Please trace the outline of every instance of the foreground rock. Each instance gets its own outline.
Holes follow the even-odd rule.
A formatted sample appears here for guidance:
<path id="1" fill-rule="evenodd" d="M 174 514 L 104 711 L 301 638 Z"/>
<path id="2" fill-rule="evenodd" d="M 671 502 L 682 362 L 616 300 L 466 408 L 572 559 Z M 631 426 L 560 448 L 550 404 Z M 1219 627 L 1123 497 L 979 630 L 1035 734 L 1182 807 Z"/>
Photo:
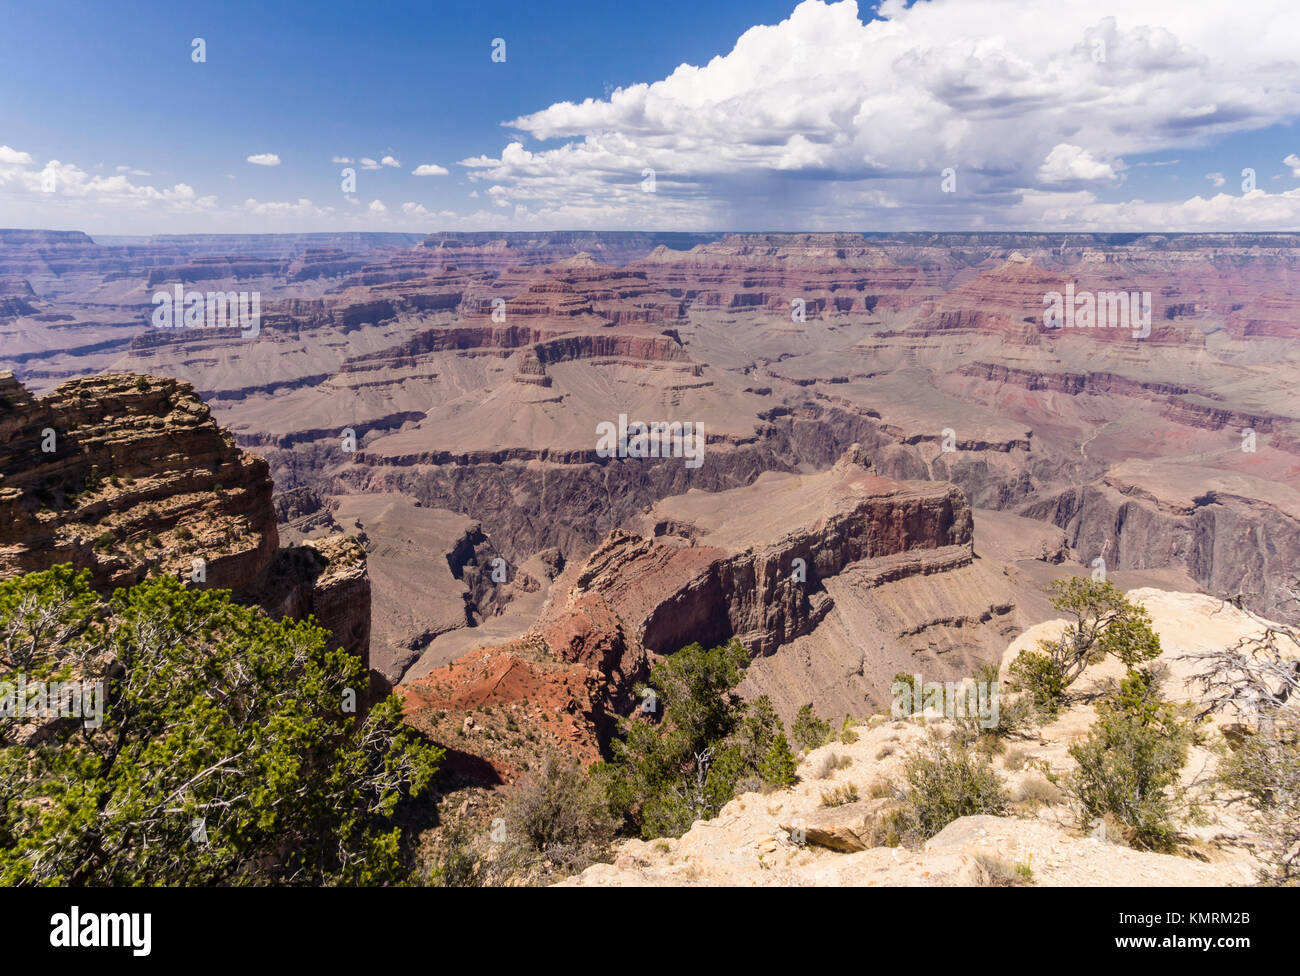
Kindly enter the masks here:
<path id="1" fill-rule="evenodd" d="M 1035 739 L 1015 741 L 992 763 L 1012 799 L 1011 816 L 972 816 L 953 821 L 917 851 L 887 846 L 872 827 L 874 814 L 884 806 L 882 783 L 900 780 L 904 757 L 933 734 L 951 731 L 947 719 L 876 719 L 856 729 L 857 741 L 827 745 L 810 753 L 799 766 L 800 782 L 784 791 L 745 794 L 728 803 L 714 820 L 697 822 L 681 838 L 620 844 L 612 863 L 593 866 L 563 884 L 584 886 L 755 885 L 985 885 L 998 883 L 997 873 L 1023 865 L 1035 884 L 1049 886 L 1219 886 L 1253 884 L 1259 866 L 1251 852 L 1241 808 L 1215 795 L 1210 783 L 1215 763 L 1212 738 L 1192 750 L 1181 787 L 1202 803 L 1206 821 L 1184 827 L 1185 856 L 1139 852 L 1080 829 L 1063 795 L 1044 778 L 1043 767 L 1061 775 L 1074 768 L 1067 747 L 1086 733 L 1096 715 L 1092 705 L 1082 704 L 1070 708 Z M 1140 589 L 1126 594 L 1150 611 L 1170 670 L 1164 693 L 1172 699 L 1192 700 L 1196 689 L 1188 680 L 1198 667 L 1182 656 L 1230 644 L 1243 635 L 1261 632 L 1260 625 L 1238 609 L 1203 595 Z M 1059 635 L 1063 620 L 1035 626 L 1007 649 L 1007 661 L 1038 638 Z M 1088 669 L 1076 689 L 1088 694 L 1114 673 L 1113 665 Z M 841 806 L 826 806 L 825 797 L 851 783 L 862 798 Z"/>
<path id="2" fill-rule="evenodd" d="M 616 716 L 630 711 L 633 684 L 648 675 L 649 660 L 643 648 L 628 640 L 620 620 L 601 599 L 590 597 L 576 601 L 555 621 L 505 645 L 477 649 L 400 687 L 408 723 L 448 748 L 448 766 L 470 781 L 492 784 L 509 781 L 547 752 L 568 754 L 589 765 L 599 759 L 615 727 Z"/>

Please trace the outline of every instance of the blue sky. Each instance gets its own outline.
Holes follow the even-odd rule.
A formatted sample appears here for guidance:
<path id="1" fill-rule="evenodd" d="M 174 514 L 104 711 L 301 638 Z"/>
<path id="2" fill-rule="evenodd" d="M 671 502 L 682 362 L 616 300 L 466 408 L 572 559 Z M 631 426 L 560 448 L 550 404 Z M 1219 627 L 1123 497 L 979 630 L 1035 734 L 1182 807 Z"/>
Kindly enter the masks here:
<path id="1" fill-rule="evenodd" d="M 804 2 L 663 3 L 247 3 L 7 4 L 0 12 L 0 226 L 37 226 L 105 233 L 563 228 L 762 229 L 1300 229 L 1300 144 L 1293 123 L 1300 110 L 1300 13 L 1290 0 L 1250 0 L 1230 5 L 1161 0 L 934 0 L 913 5 Z M 356 193 L 341 189 L 343 168 L 355 169 Z M 190 58 L 196 36 L 206 43 L 206 63 Z M 505 39 L 505 62 L 492 61 L 492 41 Z M 1240 173 L 1254 169 L 1254 190 Z"/>

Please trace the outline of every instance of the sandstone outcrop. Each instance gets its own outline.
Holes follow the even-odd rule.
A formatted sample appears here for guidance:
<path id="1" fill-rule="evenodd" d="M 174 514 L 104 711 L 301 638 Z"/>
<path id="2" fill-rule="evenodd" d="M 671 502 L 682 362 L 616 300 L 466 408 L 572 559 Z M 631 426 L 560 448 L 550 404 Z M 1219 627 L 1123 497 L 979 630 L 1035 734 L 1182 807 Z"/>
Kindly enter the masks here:
<path id="1" fill-rule="evenodd" d="M 370 588 L 364 553 L 356 541 L 342 536 L 281 550 L 266 461 L 241 451 L 188 383 L 154 376 L 111 374 L 65 383 L 47 395 L 35 397 L 8 373 L 0 373 L 0 576 L 7 577 L 67 563 L 90 572 L 92 586 L 106 590 L 131 585 L 151 574 L 174 575 L 191 585 L 233 590 L 237 599 L 261 605 L 274 616 L 317 617 L 343 647 L 369 661 Z"/>
<path id="2" fill-rule="evenodd" d="M 240 451 L 189 386 L 172 379 L 114 374 L 65 383 L 52 393 L 35 399 L 8 374 L 0 374 L 0 522 L 3 532 L 0 560 L 8 573 L 39 570 L 64 561 L 90 570 L 96 587 L 117 587 L 136 582 L 150 569 L 189 578 L 194 558 L 203 558 L 208 585 L 237 589 L 257 577 L 270 564 L 278 544 L 266 462 Z"/>

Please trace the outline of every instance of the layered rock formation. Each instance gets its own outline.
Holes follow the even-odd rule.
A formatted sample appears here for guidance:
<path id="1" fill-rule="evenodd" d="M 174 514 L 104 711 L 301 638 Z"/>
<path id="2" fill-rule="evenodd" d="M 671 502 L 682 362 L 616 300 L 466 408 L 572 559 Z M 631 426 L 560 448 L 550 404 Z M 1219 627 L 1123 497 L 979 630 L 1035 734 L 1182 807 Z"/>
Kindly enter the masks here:
<path id="1" fill-rule="evenodd" d="M 976 642 L 975 660 L 999 654 L 1012 605 L 990 603 L 984 590 L 965 592 L 973 566 L 972 514 L 958 488 L 940 483 L 898 483 L 869 473 L 865 453 L 856 444 L 835 466 L 815 476 L 765 474 L 752 486 L 719 493 L 692 492 L 664 500 L 643 517 L 641 534 L 615 530 L 585 562 L 567 568 L 551 587 L 551 599 L 535 624 L 516 640 L 477 649 L 450 663 L 410 678 L 401 686 L 411 722 L 461 753 L 457 769 L 470 774 L 469 755 L 491 764 L 494 778 L 511 779 L 531 752 L 527 743 L 548 742 L 589 762 L 603 754 L 616 717 L 633 709 L 632 687 L 655 658 L 696 642 L 708 647 L 737 637 L 757 659 L 746 682 L 769 696 L 788 719 L 802 702 L 797 683 L 781 679 L 788 651 L 804 639 L 818 648 L 808 659 L 817 682 L 840 689 L 832 704 L 865 715 L 888 693 L 884 669 L 915 665 L 917 636 L 929 626 L 913 615 L 908 629 L 878 627 L 900 590 L 921 580 L 947 600 L 949 615 L 970 615 L 965 642 Z M 849 677 L 839 673 L 845 653 L 856 667 L 864 649 L 857 641 L 869 636 L 874 666 Z M 971 663 L 961 660 L 924 659 L 944 671 Z M 857 631 L 846 641 L 844 627 Z"/>
<path id="2" fill-rule="evenodd" d="M 828 469 L 853 442 L 865 447 L 880 477 L 955 483 L 984 525 L 970 563 L 882 583 L 866 600 L 854 569 L 820 579 L 832 607 L 810 633 L 790 630 L 782 652 L 755 661 L 753 681 L 838 708 L 864 696 L 876 673 L 915 653 L 965 668 L 1027 606 L 1046 572 L 1078 571 L 1103 558 L 1108 571 L 1237 594 L 1258 610 L 1282 612 L 1282 583 L 1300 546 L 1296 506 L 1284 490 L 1299 473 L 1300 411 L 1289 297 L 1300 285 L 1300 235 L 799 234 L 684 237 L 593 233 L 439 234 L 425 239 L 362 235 L 122 239 L 7 231 L 0 238 L 0 334 L 5 360 L 36 391 L 108 367 L 176 376 L 193 384 L 243 446 L 264 455 L 279 488 L 315 491 L 325 502 L 381 496 L 479 531 L 513 573 L 555 549 L 575 573 L 615 529 L 655 538 L 645 511 L 693 490 L 714 494 L 753 485 L 763 473 L 807 474 Z M 478 646 L 498 646 L 526 632 L 552 585 L 544 564 L 527 572 L 537 588 L 483 587 L 441 569 L 457 532 L 420 528 L 404 540 L 391 527 L 409 516 L 358 510 L 339 517 L 366 525 L 369 564 L 394 596 L 376 597 L 387 675 L 416 677 Z M 228 274 L 195 287 L 260 289 L 264 327 L 254 340 L 219 330 L 152 330 L 148 324 L 153 288 L 200 274 Z M 1152 335 L 1138 339 L 1125 329 L 1045 329 L 1043 295 L 1068 288 L 1152 295 Z M 703 423 L 708 447 L 698 469 L 675 458 L 602 457 L 596 450 L 596 426 L 619 419 Z M 1042 558 L 994 559 L 1023 537 L 1041 541 Z M 436 554 L 437 572 L 411 573 L 417 535 Z M 778 591 L 763 592 L 788 622 L 799 616 Z M 972 597 L 953 606 L 948 581 Z"/>
<path id="3" fill-rule="evenodd" d="M 665 654 L 695 641 L 711 647 L 737 636 L 754 654 L 765 655 L 814 629 L 834 605 L 822 582 L 861 562 L 876 560 L 882 581 L 958 567 L 970 562 L 973 521 L 960 490 L 943 483 L 900 484 L 868 473 L 862 450 L 856 445 L 831 470 L 815 476 L 766 473 L 747 487 L 719 493 L 692 492 L 662 500 L 645 519 L 654 536 L 642 537 L 615 532 L 591 557 L 575 583 L 574 594 L 596 593 L 609 603 L 648 650 Z"/>
<path id="4" fill-rule="evenodd" d="M 90 572 L 92 585 L 103 590 L 129 586 L 154 573 L 174 575 L 192 585 L 231 589 L 239 599 L 260 604 L 274 616 L 316 616 L 342 646 L 369 661 L 370 602 L 364 555 L 356 541 L 341 537 L 281 550 L 266 461 L 238 449 L 188 383 L 152 376 L 113 373 L 66 383 L 36 398 L 8 373 L 0 373 L 0 576 L 6 577 L 67 563 Z"/>
<path id="5" fill-rule="evenodd" d="M 4 534 L 0 563 L 8 572 L 36 571 L 65 561 L 90 570 L 96 587 L 118 587 L 138 581 L 151 569 L 189 578 L 194 558 L 203 558 L 208 585 L 235 589 L 256 578 L 269 564 L 279 546 L 266 461 L 240 451 L 188 384 L 162 378 L 114 374 L 66 383 L 44 397 L 34 398 L 8 372 L 0 375 L 0 516 Z"/>

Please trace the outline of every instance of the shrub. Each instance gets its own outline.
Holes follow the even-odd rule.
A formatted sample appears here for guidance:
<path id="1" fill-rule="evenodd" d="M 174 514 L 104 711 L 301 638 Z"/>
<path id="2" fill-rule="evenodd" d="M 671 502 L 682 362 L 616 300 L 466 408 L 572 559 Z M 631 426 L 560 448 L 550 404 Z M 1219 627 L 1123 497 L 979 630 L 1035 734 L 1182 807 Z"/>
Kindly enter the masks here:
<path id="1" fill-rule="evenodd" d="M 936 735 L 905 759 L 903 772 L 907 784 L 901 798 L 907 833 L 914 842 L 933 836 L 954 820 L 976 814 L 1002 815 L 1007 810 L 1008 798 L 989 761 L 964 744 L 957 744 L 948 749 Z"/>
<path id="2" fill-rule="evenodd" d="M 891 781 L 885 778 L 878 778 L 871 783 L 868 788 L 868 796 L 872 798 L 884 798 L 893 795 L 894 791 L 893 785 Z"/>
<path id="3" fill-rule="evenodd" d="M 23 671 L 30 681 L 67 677 L 101 683 L 101 724 L 59 723 L 41 730 L 39 746 L 30 737 L 36 718 L 0 718 L 0 885 L 63 885 L 374 884 L 408 880 L 414 861 L 402 828 L 402 805 L 425 790 L 442 755 L 403 724 L 400 705 L 390 698 L 373 706 L 364 717 L 345 711 L 367 685 L 361 660 L 326 643 L 327 633 L 310 621 L 272 620 L 258 609 L 236 605 L 225 590 L 187 590 L 171 576 L 149 580 L 104 599 L 89 588 L 89 575 L 63 565 L 0 583 L 0 683 Z M 204 825 L 205 841 L 194 841 L 195 821 Z"/>
<path id="4" fill-rule="evenodd" d="M 509 791 L 503 812 L 506 828 L 506 848 L 499 860 L 499 866 L 511 875 L 565 875 L 577 873 L 603 856 L 616 831 L 617 821 L 609 811 L 604 790 L 575 760 L 546 755 L 535 770 L 521 778 Z"/>
<path id="5" fill-rule="evenodd" d="M 790 776 L 797 765 L 784 734 L 784 728 L 768 696 L 764 694 L 747 706 L 742 705 L 745 715 L 736 734 L 737 758 L 743 768 L 736 785 L 737 792 L 752 791 L 764 786 L 773 787 L 792 785 L 794 781 L 772 766 L 771 772 L 777 779 L 770 779 L 762 773 L 763 764 L 771 757 L 778 758 L 783 753 L 790 754 Z"/>
<path id="6" fill-rule="evenodd" d="M 1033 870 L 1027 862 L 1015 863 L 988 854 L 976 854 L 974 859 L 980 876 L 981 886 L 998 887 L 1022 886 L 1033 883 Z"/>
<path id="7" fill-rule="evenodd" d="M 1019 771 L 1024 768 L 1029 758 L 1029 754 L 1026 750 L 1020 749 L 1012 749 L 1007 752 L 1003 760 L 1003 767 L 1009 771 Z"/>
<path id="8" fill-rule="evenodd" d="M 871 847 L 899 847 L 912 828 L 902 807 L 895 805 L 879 811 L 865 823 L 865 842 Z"/>
<path id="9" fill-rule="evenodd" d="M 803 750 L 810 750 L 818 748 L 829 740 L 831 733 L 830 723 L 817 717 L 810 704 L 805 704 L 799 710 L 791 730 L 791 735 L 798 747 Z"/>
<path id="10" fill-rule="evenodd" d="M 1062 803 L 1066 798 L 1066 794 L 1060 787 L 1044 778 L 1040 777 L 1029 777 L 1022 782 L 1017 793 L 1017 801 L 1034 805 L 1056 805 Z"/>
<path id="11" fill-rule="evenodd" d="M 999 736 L 991 732 L 981 732 L 972 739 L 968 738 L 964 741 L 973 742 L 973 747 L 982 755 L 991 760 L 996 756 L 1003 754 L 1007 748 L 1004 740 Z"/>
<path id="12" fill-rule="evenodd" d="M 978 713 L 972 713 L 969 697 L 964 716 L 955 717 L 956 724 L 966 732 L 968 738 L 981 737 L 983 749 L 999 753 L 1004 749 L 1002 740 L 1013 736 L 1022 735 L 1031 724 L 1033 710 L 1027 696 L 1008 698 L 1002 694 L 999 665 L 994 661 L 979 666 L 970 679 L 977 691 Z"/>
<path id="13" fill-rule="evenodd" d="M 792 786 L 797 782 L 797 761 L 788 743 L 785 733 L 781 732 L 775 736 L 767 754 L 759 765 L 759 771 L 764 784 L 774 789 Z"/>
<path id="14" fill-rule="evenodd" d="M 839 735 L 840 741 L 847 745 L 855 743 L 858 739 L 858 733 L 855 731 L 853 718 L 850 714 L 846 714 Z"/>
<path id="15" fill-rule="evenodd" d="M 856 802 L 859 798 L 858 788 L 853 783 L 848 783 L 835 787 L 830 791 L 821 793 L 821 805 L 827 807 L 834 807 Z"/>
<path id="16" fill-rule="evenodd" d="M 1022 651 L 1012 663 L 1009 670 L 1015 690 L 1024 692 L 1032 706 L 1044 717 L 1054 717 L 1059 711 L 1070 682 L 1064 664 L 1049 654 L 1032 651 Z"/>
<path id="17" fill-rule="evenodd" d="M 649 682 L 663 706 L 663 720 L 656 724 L 634 718 L 621 722 L 620 735 L 611 742 L 612 761 L 595 769 L 604 786 L 611 809 L 624 816 L 644 839 L 681 835 L 694 821 L 709 819 L 747 782 L 789 785 L 794 771 L 781 725 L 769 703 L 761 699 L 750 709 L 734 692 L 749 658 L 739 640 L 707 650 L 693 643 L 653 667 Z"/>
<path id="18" fill-rule="evenodd" d="M 904 705 L 897 695 L 891 706 L 890 715 L 894 714 L 895 709 L 901 712 L 902 716 L 907 716 L 922 711 L 923 689 L 922 685 L 917 682 L 917 676 L 897 672 L 894 677 L 891 686 L 891 696 L 893 693 L 892 689 L 898 685 L 906 685 L 908 689 Z"/>
<path id="19" fill-rule="evenodd" d="M 445 828 L 439 844 L 427 863 L 424 881 L 430 886 L 447 887 L 479 887 L 485 883 L 481 857 L 473 845 L 472 836 L 464 821 L 459 820 Z"/>
<path id="20" fill-rule="evenodd" d="M 1170 796 L 1169 789 L 1177 784 L 1194 736 L 1191 726 L 1180 717 L 1178 709 L 1160 697 L 1157 673 L 1145 669 L 1129 672 L 1112 695 L 1097 703 L 1097 719 L 1088 736 L 1068 749 L 1079 768 L 1066 780 L 1066 790 L 1078 803 L 1081 826 L 1086 828 L 1108 814 L 1124 827 L 1133 846 L 1154 850 L 1173 849 L 1176 823 L 1183 803 Z"/>
<path id="21" fill-rule="evenodd" d="M 832 752 L 823 758 L 818 767 L 816 778 L 825 779 L 833 775 L 835 771 L 849 767 L 853 763 L 850 758 Z"/>

